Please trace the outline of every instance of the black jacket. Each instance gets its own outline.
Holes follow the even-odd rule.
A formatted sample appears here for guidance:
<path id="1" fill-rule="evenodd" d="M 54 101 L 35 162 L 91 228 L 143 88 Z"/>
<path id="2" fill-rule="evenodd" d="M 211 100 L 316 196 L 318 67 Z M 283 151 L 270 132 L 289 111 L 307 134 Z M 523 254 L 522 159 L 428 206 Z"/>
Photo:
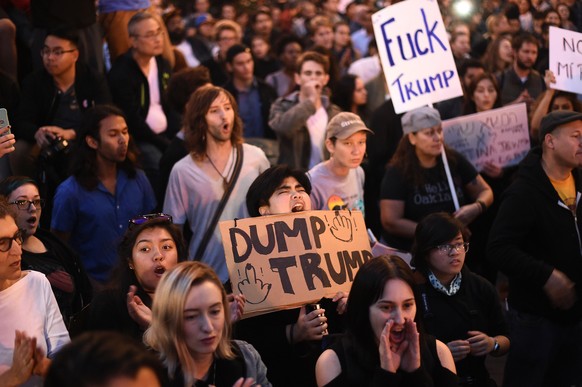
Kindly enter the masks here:
<path id="1" fill-rule="evenodd" d="M 269 125 L 269 117 L 271 105 L 278 97 L 277 92 L 267 83 L 255 77 L 261 104 L 261 113 L 264 129 L 264 138 L 272 139 L 276 139 L 275 133 Z M 231 93 L 238 102 L 238 91 L 234 85 L 232 80 L 229 80 L 224 86 L 225 89 Z"/>
<path id="2" fill-rule="evenodd" d="M 52 76 L 43 68 L 28 76 L 23 82 L 20 102 L 12 129 L 17 137 L 33 143 L 35 142 L 34 136 L 40 126 L 52 124 L 59 101 L 59 94 Z M 111 97 L 107 83 L 103 76 L 82 63 L 77 62 L 74 87 L 79 107 L 82 111 L 99 104 L 111 103 Z"/>
<path id="3" fill-rule="evenodd" d="M 542 316 L 550 320 L 563 323 L 573 323 L 582 319 L 582 246 L 580 235 L 582 228 L 582 207 L 580 200 L 582 189 L 582 177 L 579 169 L 573 170 L 577 194 L 577 209 L 575 214 L 563 203 L 541 166 L 541 148 L 534 148 L 521 163 L 516 180 L 507 190 L 490 233 L 487 256 L 497 267 L 509 277 L 510 283 L 509 303 L 516 310 L 530 314 Z M 577 300 L 573 307 L 566 311 L 555 309 L 542 289 L 555 267 L 570 278 L 576 284 Z"/>
<path id="4" fill-rule="evenodd" d="M 150 93 L 148 80 L 132 56 L 132 49 L 116 59 L 108 75 L 109 83 L 114 102 L 125 114 L 130 133 L 136 141 L 150 143 L 156 146 L 163 151 L 176 133 L 179 128 L 175 128 L 172 124 L 172 113 L 165 97 L 165 92 L 171 73 L 170 65 L 160 56 L 156 57 L 161 104 L 168 121 L 168 129 L 159 135 L 153 132 L 146 122 L 150 104 Z"/>
<path id="5" fill-rule="evenodd" d="M 48 230 L 40 228 L 36 231 L 35 235 L 45 246 L 49 254 L 56 259 L 73 279 L 75 289 L 75 293 L 72 301 L 71 310 L 73 314 L 78 313 L 91 302 L 93 292 L 91 284 L 78 255 L 74 252 L 70 246 L 65 243 Z M 31 263 L 30 258 L 33 254 L 23 249 L 22 253 L 21 268 L 24 270 L 34 270 L 42 272 L 46 275 L 51 274 L 43 271 L 41 267 L 36 267 Z M 68 328 L 71 316 L 63 314 L 63 318 Z"/>

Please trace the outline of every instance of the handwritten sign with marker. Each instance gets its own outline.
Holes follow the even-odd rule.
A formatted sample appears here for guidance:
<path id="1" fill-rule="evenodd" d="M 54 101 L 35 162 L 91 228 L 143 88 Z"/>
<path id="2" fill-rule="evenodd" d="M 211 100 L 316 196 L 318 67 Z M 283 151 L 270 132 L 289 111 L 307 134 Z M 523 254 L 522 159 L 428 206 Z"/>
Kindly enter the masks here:
<path id="1" fill-rule="evenodd" d="M 445 143 L 466 157 L 480 172 L 483 168 L 483 164 L 490 162 L 500 167 L 515 165 L 521 161 L 529 151 L 530 147 L 527 113 L 525 102 L 497 109 L 447 120 L 442 122 Z"/>
<path id="2" fill-rule="evenodd" d="M 441 14 L 436 0 L 410 0 L 386 7 L 372 16 L 375 37 L 386 80 L 392 97 L 396 113 L 402 113 L 418 107 L 459 96 L 463 93 Z"/>
<path id="3" fill-rule="evenodd" d="M 362 214 L 358 211 L 308 211 L 306 212 L 224 221 L 219 224 L 232 286 L 235 294 L 244 294 L 246 298 L 245 316 L 262 314 L 277 310 L 295 307 L 318 300 L 325 296 L 333 296 L 339 291 L 349 291 L 356 273 L 363 263 L 372 258 L 370 247 Z"/>
<path id="4" fill-rule="evenodd" d="M 582 93 L 582 33 L 575 32 L 551 26 L 549 30 L 549 38 L 550 42 L 549 51 L 549 69 L 552 70 L 556 78 L 556 83 L 552 84 L 552 88 L 576 93 Z"/>

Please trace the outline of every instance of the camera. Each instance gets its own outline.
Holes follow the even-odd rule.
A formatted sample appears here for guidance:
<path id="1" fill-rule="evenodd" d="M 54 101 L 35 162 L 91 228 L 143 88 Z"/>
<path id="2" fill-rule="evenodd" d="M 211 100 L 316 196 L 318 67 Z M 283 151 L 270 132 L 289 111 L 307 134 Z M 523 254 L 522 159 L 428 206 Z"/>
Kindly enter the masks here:
<path id="1" fill-rule="evenodd" d="M 64 154 L 68 153 L 70 146 L 69 142 L 67 140 L 60 137 L 55 138 L 50 144 L 41 151 L 40 157 L 45 160 L 49 160 L 58 154 Z"/>

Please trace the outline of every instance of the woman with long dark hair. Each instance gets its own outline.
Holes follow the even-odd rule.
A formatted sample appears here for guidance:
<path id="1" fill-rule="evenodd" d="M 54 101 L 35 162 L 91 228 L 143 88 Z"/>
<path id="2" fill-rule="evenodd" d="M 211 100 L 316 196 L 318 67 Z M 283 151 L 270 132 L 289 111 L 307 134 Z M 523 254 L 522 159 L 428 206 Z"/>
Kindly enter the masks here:
<path id="1" fill-rule="evenodd" d="M 187 251 L 184 245 L 180 229 L 172 223 L 172 217 L 165 214 L 150 214 L 136 217 L 129 221 L 129 226 L 118 249 L 119 257 L 119 262 L 113 273 L 112 278 L 107 289 L 95 295 L 89 311 L 88 327 L 92 330 L 107 330 L 116 331 L 127 335 L 141 342 L 144 331 L 149 327 L 151 316 L 151 308 L 157 286 L 163 274 L 187 258 Z"/>
<path id="2" fill-rule="evenodd" d="M 437 110 L 427 107 L 423 107 L 408 112 L 402 117 L 403 137 L 387 169 L 382 183 L 380 199 L 381 220 L 385 232 L 383 236 L 390 246 L 409 251 L 417 223 L 425 216 L 434 212 L 445 211 L 451 213 L 465 224 L 470 224 L 493 203 L 493 193 L 489 186 L 470 163 L 461 155 L 444 145 L 440 116 Z M 443 147 L 448 162 L 451 178 L 460 208 L 455 208 L 453 197 L 441 151 Z"/>
<path id="3" fill-rule="evenodd" d="M 350 112 L 358 115 L 365 121 L 365 109 L 367 101 L 367 91 L 364 83 L 362 79 L 352 74 L 345 74 L 336 83 L 332 93 L 332 102 L 341 108 L 342 111 Z"/>
<path id="4" fill-rule="evenodd" d="M 415 287 L 412 271 L 402 259 L 392 256 L 381 256 L 370 260 L 360 267 L 352 285 L 347 304 L 347 330 L 345 336 L 322 354 L 318 360 L 316 367 L 317 386 L 361 387 L 366 386 L 455 386 L 457 382 L 455 366 L 450 352 L 444 343 L 422 333 L 417 324 L 417 306 L 419 299 L 414 291 Z"/>

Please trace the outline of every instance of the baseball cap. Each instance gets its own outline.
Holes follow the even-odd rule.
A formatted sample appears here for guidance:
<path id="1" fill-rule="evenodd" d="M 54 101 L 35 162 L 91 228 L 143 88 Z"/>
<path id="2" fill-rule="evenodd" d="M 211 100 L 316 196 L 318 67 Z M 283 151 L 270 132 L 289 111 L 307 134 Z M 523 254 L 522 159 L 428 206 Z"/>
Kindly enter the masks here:
<path id="1" fill-rule="evenodd" d="M 401 119 L 403 134 L 415 133 L 421 130 L 441 124 L 441 118 L 438 110 L 427 106 L 425 106 L 410 111 L 404 114 Z"/>
<path id="2" fill-rule="evenodd" d="M 335 138 L 343 140 L 360 131 L 365 131 L 374 134 L 374 132 L 368 128 L 366 126 L 360 117 L 356 114 L 348 112 L 341 112 L 332 118 L 329 122 L 327 128 L 326 135 L 326 139 Z"/>
<path id="3" fill-rule="evenodd" d="M 578 120 L 582 120 L 582 113 L 577 112 L 573 111 L 555 111 L 551 112 L 542 118 L 539 133 L 539 138 L 540 142 L 543 142 L 545 135 L 552 132 L 555 128 L 561 125 Z"/>

